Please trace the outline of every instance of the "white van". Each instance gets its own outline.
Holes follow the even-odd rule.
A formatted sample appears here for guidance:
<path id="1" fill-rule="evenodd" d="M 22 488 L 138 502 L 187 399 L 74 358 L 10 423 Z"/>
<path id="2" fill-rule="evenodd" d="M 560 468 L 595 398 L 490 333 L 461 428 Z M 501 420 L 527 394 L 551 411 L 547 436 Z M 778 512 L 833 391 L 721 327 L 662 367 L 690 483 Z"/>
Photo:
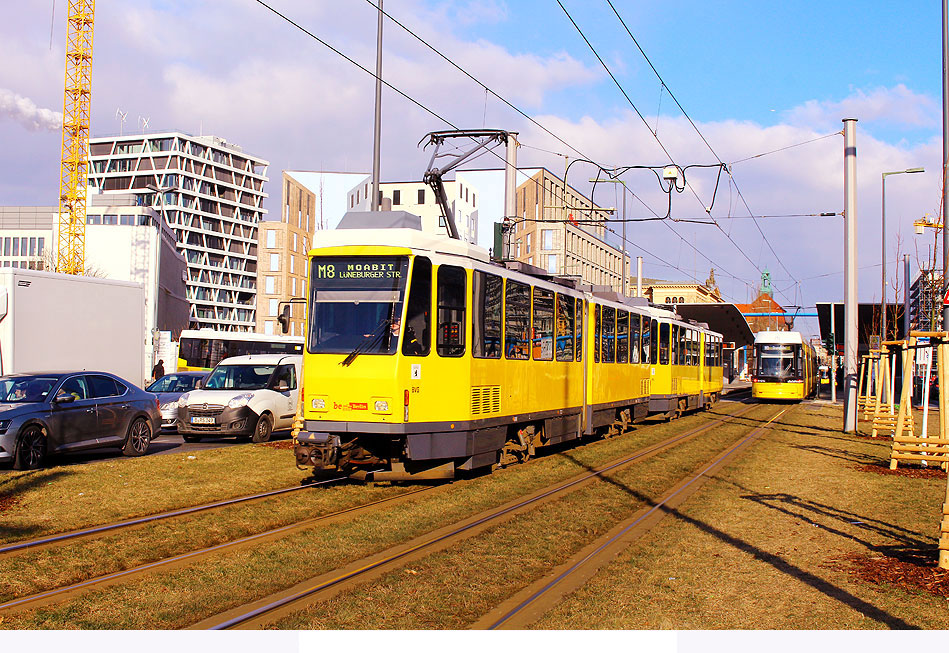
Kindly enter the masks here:
<path id="1" fill-rule="evenodd" d="M 178 401 L 178 432 L 186 442 L 197 442 L 203 437 L 235 436 L 255 442 L 269 441 L 273 430 L 287 429 L 291 427 L 298 403 L 298 384 L 302 374 L 302 355 L 262 354 L 233 357 L 220 361 L 204 382 L 201 389 L 183 394 Z"/>

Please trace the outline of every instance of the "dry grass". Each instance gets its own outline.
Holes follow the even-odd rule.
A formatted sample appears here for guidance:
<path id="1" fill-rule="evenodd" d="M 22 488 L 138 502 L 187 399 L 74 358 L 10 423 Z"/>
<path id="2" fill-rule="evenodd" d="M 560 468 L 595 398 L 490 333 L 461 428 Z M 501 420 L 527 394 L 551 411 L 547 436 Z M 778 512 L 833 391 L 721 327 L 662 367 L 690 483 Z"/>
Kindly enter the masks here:
<path id="1" fill-rule="evenodd" d="M 0 544 L 107 523 L 113 521 L 299 484 L 303 474 L 295 468 L 292 453 L 254 445 L 242 446 L 139 458 L 111 460 L 89 464 L 11 473 L 0 478 Z"/>
<path id="2" fill-rule="evenodd" d="M 782 417 L 783 427 L 756 444 L 739 463 L 726 470 L 680 510 L 674 519 L 667 520 L 537 624 L 538 628 L 816 629 L 949 628 L 945 599 L 885 582 L 870 583 L 832 561 L 851 555 L 884 555 L 933 550 L 946 488 L 944 479 L 921 479 L 866 473 L 866 465 L 882 465 L 888 460 L 889 444 L 841 434 L 842 418 L 838 409 L 802 407 Z"/>
<path id="3" fill-rule="evenodd" d="M 457 629 L 466 627 L 517 591 L 546 574 L 625 517 L 648 505 L 649 500 L 661 494 L 688 472 L 694 470 L 737 439 L 747 429 L 731 424 L 651 459 L 608 475 L 606 479 L 496 526 L 482 534 L 466 540 L 318 606 L 289 617 L 275 625 L 280 628 L 301 629 L 324 628 L 332 629 L 379 628 L 418 629 Z"/>
<path id="4" fill-rule="evenodd" d="M 498 473 L 454 484 L 449 490 L 429 499 L 423 498 L 356 520 L 319 527 L 275 542 L 224 553 L 197 564 L 117 586 L 94 591 L 67 604 L 41 608 L 8 616 L 2 627 L 19 628 L 177 628 L 273 592 L 306 578 L 338 567 L 350 560 L 361 558 L 476 513 L 599 464 L 701 422 L 705 417 L 697 416 L 611 440 L 570 449 L 567 455 L 554 455 Z"/>

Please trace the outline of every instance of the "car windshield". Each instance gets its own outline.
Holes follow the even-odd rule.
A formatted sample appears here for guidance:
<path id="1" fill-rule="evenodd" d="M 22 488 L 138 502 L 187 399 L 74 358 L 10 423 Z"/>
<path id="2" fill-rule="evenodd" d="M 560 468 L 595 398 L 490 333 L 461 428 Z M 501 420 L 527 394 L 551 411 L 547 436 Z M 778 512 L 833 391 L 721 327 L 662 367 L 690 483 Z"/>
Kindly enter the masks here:
<path id="1" fill-rule="evenodd" d="M 51 390 L 58 381 L 58 377 L 44 376 L 19 376 L 17 377 L 0 377 L 0 402 L 7 403 L 33 403 L 42 402 L 46 400 Z"/>
<path id="2" fill-rule="evenodd" d="M 147 391 L 155 393 L 183 393 L 195 389 L 201 376 L 191 375 L 169 374 L 159 379 L 148 387 Z"/>
<path id="3" fill-rule="evenodd" d="M 253 390 L 265 388 L 276 366 L 272 364 L 268 365 L 263 364 L 255 365 L 219 365 L 211 373 L 204 384 L 204 388 L 210 390 Z"/>

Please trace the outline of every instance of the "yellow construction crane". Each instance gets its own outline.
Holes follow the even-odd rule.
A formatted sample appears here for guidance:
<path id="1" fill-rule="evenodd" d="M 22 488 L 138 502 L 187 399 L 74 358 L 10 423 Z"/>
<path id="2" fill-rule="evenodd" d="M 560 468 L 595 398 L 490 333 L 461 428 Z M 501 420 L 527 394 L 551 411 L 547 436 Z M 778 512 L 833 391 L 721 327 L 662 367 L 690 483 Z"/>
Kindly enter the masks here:
<path id="1" fill-rule="evenodd" d="M 67 23 L 67 37 L 64 96 L 58 234 L 57 239 L 57 272 L 80 275 L 84 273 L 86 205 L 86 191 L 88 175 L 88 148 L 91 107 L 91 83 L 95 0 L 69 0 Z"/>

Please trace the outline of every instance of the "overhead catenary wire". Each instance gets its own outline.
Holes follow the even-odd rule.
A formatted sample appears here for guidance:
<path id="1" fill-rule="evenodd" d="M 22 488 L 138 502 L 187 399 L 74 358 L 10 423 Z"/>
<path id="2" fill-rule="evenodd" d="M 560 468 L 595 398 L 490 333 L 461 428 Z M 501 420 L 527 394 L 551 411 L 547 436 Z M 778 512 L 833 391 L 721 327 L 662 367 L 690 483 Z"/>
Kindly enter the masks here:
<path id="1" fill-rule="evenodd" d="M 263 7 L 375 79 L 375 73 L 359 63 L 285 14 L 279 11 L 263 0 L 255 0 Z M 584 154 L 476 79 L 407 28 L 384 11 L 383 13 L 455 67 L 477 83 L 482 85 L 489 92 L 577 154 Z M 381 83 L 425 112 L 454 129 L 459 129 L 454 123 L 384 79 L 380 79 Z M 634 242 L 626 238 L 626 242 L 656 259 L 668 264 L 665 260 Z M 715 262 L 702 252 L 697 252 L 720 270 L 724 270 L 723 266 Z M 678 266 L 670 266 L 694 279 L 692 274 Z M 651 212 L 658 215 L 634 193 L 633 196 L 642 203 Z M 675 235 L 694 248 L 678 233 L 672 230 Z M 490 150 L 492 155 L 503 161 L 503 157 Z M 605 230 L 616 235 L 616 232 L 607 226 Z M 592 164 L 604 169 L 601 165 L 589 160 Z M 368 0 L 370 4 L 378 9 L 377 5 Z M 725 274 L 729 276 L 739 280 L 732 274 Z M 521 172 L 529 181 L 529 176 Z M 563 181 L 566 189 L 566 180 Z"/>
<path id="2" fill-rule="evenodd" d="M 749 214 L 755 216 L 743 195 L 731 171 L 711 145 L 701 131 L 682 106 L 651 61 L 612 2 L 612 0 L 606 0 L 623 27 L 661 83 L 687 120 L 705 144 L 709 150 L 722 165 L 726 165 L 726 171 L 734 184 L 735 190 Z M 757 229 L 774 257 L 791 279 L 797 281 L 774 248 L 756 220 L 754 220 Z M 658 140 L 658 136 L 654 133 L 654 137 Z M 742 251 L 740 247 L 736 244 L 737 248 Z"/>
<path id="3" fill-rule="evenodd" d="M 589 40 L 563 4 L 561 0 L 557 0 L 558 4 L 571 23 L 604 69 L 650 133 L 656 141 L 659 146 L 673 164 L 677 165 L 674 159 L 657 134 L 650 129 L 648 123 L 643 115 L 614 75 L 608 64 L 602 58 L 597 50 Z M 714 218 L 711 214 L 711 207 L 707 207 L 691 186 L 688 186 L 690 190 L 712 219 L 715 225 L 719 230 L 735 247 L 748 262 L 761 274 L 764 274 L 761 269 L 734 240 L 729 233 L 725 232 L 717 222 L 714 222 Z M 712 261 L 708 257 L 669 225 L 667 222 L 662 223 L 698 254 L 707 260 Z M 794 279 L 794 277 L 779 258 L 772 248 L 772 252 L 776 258 L 791 278 Z M 719 161 L 719 165 L 724 166 L 725 165 L 707 142 L 705 142 Z M 758 224 L 758 228 L 766 242 L 767 240 Z M 740 191 L 735 183 L 736 192 L 738 192 L 741 198 Z M 747 207 L 747 203 L 742 199 L 751 214 L 750 208 Z M 732 180 L 734 178 L 729 172 L 729 176 Z M 670 97 L 674 97 L 670 90 Z M 785 295 L 786 298 L 790 300 L 789 296 Z M 700 132 L 700 137 L 704 138 Z"/>

